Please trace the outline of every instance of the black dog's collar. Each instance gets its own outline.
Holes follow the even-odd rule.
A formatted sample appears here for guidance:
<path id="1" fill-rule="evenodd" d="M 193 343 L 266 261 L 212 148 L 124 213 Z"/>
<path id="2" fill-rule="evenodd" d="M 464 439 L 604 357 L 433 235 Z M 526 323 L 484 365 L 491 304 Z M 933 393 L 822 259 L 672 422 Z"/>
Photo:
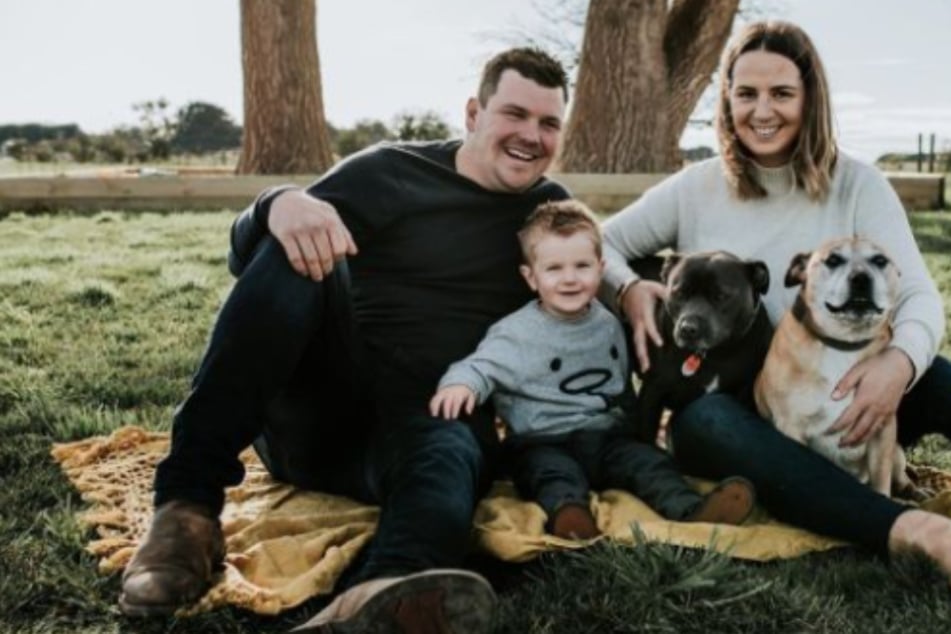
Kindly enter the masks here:
<path id="1" fill-rule="evenodd" d="M 873 341 L 871 338 L 853 342 L 836 339 L 824 335 L 818 331 L 802 298 L 801 294 L 797 294 L 796 298 L 791 310 L 792 316 L 803 325 L 806 330 L 817 339 L 827 346 L 840 351 L 857 351 L 863 349 Z"/>

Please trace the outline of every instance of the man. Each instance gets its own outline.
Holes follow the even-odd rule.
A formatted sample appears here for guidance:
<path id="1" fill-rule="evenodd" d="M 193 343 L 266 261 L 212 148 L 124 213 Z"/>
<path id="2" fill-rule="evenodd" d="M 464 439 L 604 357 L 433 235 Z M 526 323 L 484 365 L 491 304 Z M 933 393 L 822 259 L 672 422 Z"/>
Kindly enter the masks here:
<path id="1" fill-rule="evenodd" d="M 520 255 L 516 234 L 525 217 L 541 202 L 567 198 L 565 189 L 543 177 L 557 148 L 567 97 L 567 77 L 558 62 L 535 49 L 514 49 L 497 55 L 485 65 L 477 97 L 467 101 L 465 141 L 375 146 L 344 161 L 308 189 L 280 188 L 264 192 L 233 224 L 229 265 L 238 278 L 219 315 L 191 391 L 175 415 L 170 453 L 158 467 L 155 482 L 155 513 L 149 532 L 124 573 L 120 607 L 128 614 L 165 614 L 203 594 L 224 554 L 219 520 L 224 487 L 238 484 L 245 475 L 237 454 L 252 442 L 273 476 L 298 486 L 349 496 L 381 506 L 379 528 L 358 569 L 349 572 L 343 593 L 307 625 L 309 631 L 366 631 L 369 624 L 390 623 L 394 632 L 440 631 L 481 632 L 488 629 L 495 597 L 485 579 L 458 568 L 467 547 L 475 503 L 490 482 L 494 436 L 491 412 L 479 411 L 464 421 L 448 422 L 429 416 L 427 403 L 447 365 L 472 351 L 490 324 L 528 301 L 529 293 L 517 274 Z"/>

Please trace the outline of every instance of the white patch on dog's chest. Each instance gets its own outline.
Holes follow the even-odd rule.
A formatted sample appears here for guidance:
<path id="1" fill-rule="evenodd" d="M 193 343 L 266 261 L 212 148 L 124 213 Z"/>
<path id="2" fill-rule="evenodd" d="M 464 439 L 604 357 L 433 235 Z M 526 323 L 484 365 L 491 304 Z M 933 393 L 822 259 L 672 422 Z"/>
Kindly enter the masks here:
<path id="1" fill-rule="evenodd" d="M 709 394 L 719 390 L 719 379 L 718 375 L 714 375 L 708 384 L 704 388 L 706 393 Z"/>
<path id="2" fill-rule="evenodd" d="M 848 352 L 825 348 L 819 362 L 819 368 L 820 374 L 833 388 L 858 361 L 862 356 L 862 351 Z"/>
<path id="3" fill-rule="evenodd" d="M 800 397 L 803 403 L 812 405 L 804 407 L 802 413 L 804 420 L 808 421 L 805 426 L 804 437 L 815 439 L 820 438 L 824 441 L 833 440 L 837 443 L 841 433 L 830 436 L 826 435 L 826 430 L 831 427 L 853 400 L 854 392 L 848 393 L 840 400 L 833 400 L 831 394 L 837 384 L 860 358 L 861 352 L 847 352 L 825 349 L 817 367 L 818 375 L 810 390 L 804 390 Z"/>

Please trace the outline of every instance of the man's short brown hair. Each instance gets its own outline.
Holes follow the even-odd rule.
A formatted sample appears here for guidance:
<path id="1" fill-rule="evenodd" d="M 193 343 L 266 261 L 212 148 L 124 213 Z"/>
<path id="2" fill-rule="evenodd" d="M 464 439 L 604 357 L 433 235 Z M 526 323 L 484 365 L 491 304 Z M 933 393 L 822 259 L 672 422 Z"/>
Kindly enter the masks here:
<path id="1" fill-rule="evenodd" d="M 568 101 L 568 76 L 561 63 L 540 49 L 531 47 L 522 47 L 507 50 L 496 55 L 484 65 L 478 91 L 478 99 L 481 106 L 485 107 L 489 99 L 497 90 L 501 76 L 506 70 L 513 69 L 522 76 L 548 88 L 561 88 L 566 102 Z"/>
<path id="2" fill-rule="evenodd" d="M 542 203 L 528 216 L 518 234 L 525 263 L 531 263 L 533 256 L 533 248 L 540 235 L 553 234 L 568 237 L 579 232 L 589 232 L 598 259 L 602 256 L 602 238 L 599 223 L 589 208 L 580 201 L 573 199 Z"/>

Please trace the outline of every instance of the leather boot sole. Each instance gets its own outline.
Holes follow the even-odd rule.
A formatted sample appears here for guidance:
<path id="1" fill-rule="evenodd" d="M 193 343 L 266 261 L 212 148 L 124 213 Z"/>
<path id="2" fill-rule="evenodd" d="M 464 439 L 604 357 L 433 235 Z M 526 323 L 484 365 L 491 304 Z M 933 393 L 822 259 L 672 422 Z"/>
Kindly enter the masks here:
<path id="1" fill-rule="evenodd" d="M 342 634 L 487 634 L 491 629 L 497 597 L 488 582 L 479 575 L 461 570 L 429 570 L 404 577 L 374 594 L 350 616 L 344 620 L 325 622 L 323 612 L 291 632 L 299 633 Z"/>
<path id="2" fill-rule="evenodd" d="M 170 616 L 178 609 L 194 601 L 205 593 L 211 584 L 191 575 L 177 567 L 170 566 L 165 569 L 152 567 L 147 574 L 160 574 L 164 572 L 185 579 L 185 587 L 178 598 L 167 603 L 147 603 L 130 601 L 126 591 L 119 595 L 118 604 L 121 612 L 125 615 L 131 617 L 147 617 Z"/>

